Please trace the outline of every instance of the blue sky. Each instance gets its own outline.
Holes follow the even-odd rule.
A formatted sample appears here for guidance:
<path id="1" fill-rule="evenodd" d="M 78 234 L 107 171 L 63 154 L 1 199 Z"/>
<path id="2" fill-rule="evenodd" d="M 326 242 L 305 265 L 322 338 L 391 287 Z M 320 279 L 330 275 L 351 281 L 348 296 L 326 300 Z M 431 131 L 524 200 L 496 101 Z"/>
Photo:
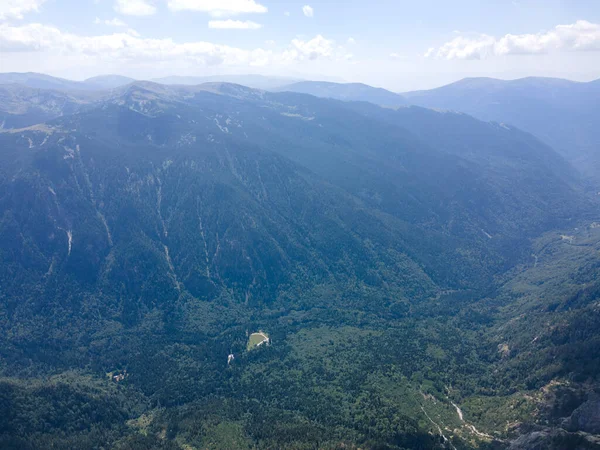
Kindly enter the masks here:
<path id="1" fill-rule="evenodd" d="M 600 2 L 596 0 L 424 0 L 416 1 L 314 0 L 292 1 L 255 0 L 0 0 L 0 71 L 37 71 L 77 79 L 104 73 L 117 73 L 142 79 L 170 75 L 212 75 L 222 73 L 253 73 L 364 82 L 399 91 L 433 87 L 468 76 L 490 76 L 502 78 L 529 76 L 554 76 L 582 80 L 600 78 Z"/>

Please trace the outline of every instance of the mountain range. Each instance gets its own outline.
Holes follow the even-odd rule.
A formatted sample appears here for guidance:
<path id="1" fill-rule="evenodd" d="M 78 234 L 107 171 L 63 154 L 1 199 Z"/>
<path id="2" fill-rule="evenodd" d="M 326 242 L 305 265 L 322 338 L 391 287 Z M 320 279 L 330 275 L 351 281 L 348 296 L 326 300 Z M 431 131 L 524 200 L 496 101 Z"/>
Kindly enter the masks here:
<path id="1" fill-rule="evenodd" d="M 565 153 L 509 122 L 485 122 L 466 113 L 407 105 L 401 95 L 366 86 L 303 82 L 267 91 L 225 82 L 173 85 L 108 77 L 68 85 L 47 77 L 0 75 L 0 98 L 0 448 L 319 448 L 460 449 L 598 448 L 600 439 L 598 330 L 600 311 L 598 198 Z M 269 335 L 269 344 L 248 351 L 248 335 L 260 331 Z"/>
<path id="2" fill-rule="evenodd" d="M 600 136 L 595 125 L 600 118 L 600 80 L 585 83 L 559 79 L 532 77 L 509 81 L 487 78 L 469 78 L 435 89 L 400 94 L 359 83 L 338 83 L 319 81 L 300 81 L 282 77 L 269 77 L 258 75 L 226 75 L 222 76 L 198 77 L 171 76 L 152 81 L 167 85 L 198 85 L 210 82 L 229 82 L 269 91 L 282 92 L 287 91 L 346 101 L 368 102 L 387 107 L 396 108 L 411 105 L 465 113 L 484 121 L 492 121 L 518 128 L 531 133 L 558 152 L 584 175 L 593 185 L 597 184 L 600 171 L 600 158 L 598 154 Z M 94 92 L 122 87 L 135 81 L 131 78 L 113 75 L 95 77 L 79 82 L 33 73 L 0 73 L 0 85 L 17 84 L 33 88 L 50 89 L 66 91 L 87 91 Z"/>
<path id="3" fill-rule="evenodd" d="M 582 173 L 593 185 L 597 184 L 600 171 L 600 160 L 597 149 L 600 145 L 600 137 L 595 126 L 600 114 L 597 106 L 600 102 L 600 80 L 584 83 L 558 79 L 532 77 L 509 81 L 486 78 L 469 78 L 436 89 L 398 94 L 387 90 L 358 83 L 338 83 L 319 81 L 297 81 L 282 77 L 269 77 L 257 75 L 225 75 L 208 77 L 190 77 L 176 76 L 153 80 L 158 83 L 168 85 L 198 85 L 210 82 L 230 82 L 268 91 L 301 93 L 338 100 L 367 102 L 386 107 L 397 108 L 409 105 L 466 113 L 484 121 L 492 121 L 521 129 L 530 133 L 553 148 Z M 113 75 L 94 77 L 82 82 L 78 82 L 32 73 L 23 74 L 9 73 L 0 75 L 0 85 L 17 84 L 29 87 L 67 91 L 86 91 L 95 92 L 122 87 L 135 81 L 131 78 Z"/>

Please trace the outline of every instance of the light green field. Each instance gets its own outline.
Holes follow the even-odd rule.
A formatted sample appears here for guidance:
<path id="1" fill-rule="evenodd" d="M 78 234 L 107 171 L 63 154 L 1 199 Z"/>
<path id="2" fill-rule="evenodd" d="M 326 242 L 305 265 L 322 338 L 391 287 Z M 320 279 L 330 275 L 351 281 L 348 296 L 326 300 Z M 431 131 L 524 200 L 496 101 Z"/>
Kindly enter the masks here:
<path id="1" fill-rule="evenodd" d="M 255 333 L 252 333 L 249 337 L 247 348 L 248 351 L 252 350 L 260 346 L 260 345 L 264 345 L 264 343 L 268 343 L 269 338 L 267 334 L 263 332 L 259 332 Z"/>

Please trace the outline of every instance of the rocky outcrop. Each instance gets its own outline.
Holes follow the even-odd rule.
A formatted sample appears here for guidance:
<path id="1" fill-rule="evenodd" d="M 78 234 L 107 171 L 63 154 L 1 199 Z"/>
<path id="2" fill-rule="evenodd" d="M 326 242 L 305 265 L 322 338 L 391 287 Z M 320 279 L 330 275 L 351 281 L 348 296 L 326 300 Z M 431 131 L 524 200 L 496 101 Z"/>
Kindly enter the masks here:
<path id="1" fill-rule="evenodd" d="M 584 388 L 556 383 L 552 383 L 542 390 L 544 397 L 540 412 L 542 417 L 547 420 L 549 424 L 560 426 L 566 417 L 569 417 L 573 412 L 576 409 L 586 401 L 588 397 L 588 393 Z"/>
<path id="2" fill-rule="evenodd" d="M 542 428 L 522 435 L 510 443 L 508 450 L 600 450 L 600 439 L 594 436 L 588 435 L 584 433 L 574 433 L 566 431 L 562 429 L 550 428 Z"/>
<path id="3" fill-rule="evenodd" d="M 600 434 L 600 395 L 596 393 L 592 393 L 584 403 L 574 410 L 570 417 L 564 420 L 562 425 L 566 430 L 573 431 L 581 431 L 593 434 Z"/>

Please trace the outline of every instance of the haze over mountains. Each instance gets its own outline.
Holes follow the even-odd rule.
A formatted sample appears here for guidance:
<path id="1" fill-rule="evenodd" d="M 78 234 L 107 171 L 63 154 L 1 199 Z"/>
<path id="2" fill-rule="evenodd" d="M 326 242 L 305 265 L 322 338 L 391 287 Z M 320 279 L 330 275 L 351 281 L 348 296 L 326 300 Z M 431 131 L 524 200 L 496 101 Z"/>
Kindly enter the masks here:
<path id="1" fill-rule="evenodd" d="M 20 84 L 31 88 L 44 89 L 69 90 L 96 90 L 109 89 L 127 84 L 136 81 L 130 78 L 116 75 L 110 75 L 93 77 L 83 81 L 75 81 L 37 73 L 0 73 L 0 84 Z"/>
<path id="2" fill-rule="evenodd" d="M 151 81 L 162 84 L 187 85 L 197 85 L 212 82 L 222 82 L 238 84 L 257 89 L 270 90 L 277 90 L 284 86 L 300 80 L 289 77 L 279 77 L 247 74 L 249 75 L 244 75 L 198 76 L 174 76 L 152 79 Z"/>
<path id="3" fill-rule="evenodd" d="M 111 89 L 127 85 L 137 80 L 132 78 L 118 75 L 103 75 L 90 78 L 83 81 L 74 81 L 36 73 L 0 73 L 0 84 L 20 84 L 34 88 L 68 90 L 100 90 Z M 273 77 L 249 74 L 245 75 L 199 76 L 171 76 L 149 80 L 160 84 L 187 85 L 196 85 L 211 82 L 226 82 L 239 84 L 258 89 L 273 90 L 300 80 L 289 77 Z"/>
<path id="4" fill-rule="evenodd" d="M 153 81 L 163 84 L 197 85 L 209 82 L 232 82 L 254 88 L 273 91 L 289 91 L 346 101 L 363 101 L 394 108 L 409 105 L 414 105 L 466 113 L 482 120 L 508 124 L 531 133 L 556 150 L 587 177 L 597 182 L 600 171 L 600 157 L 597 152 L 600 145 L 600 133 L 596 124 L 600 118 L 600 80 L 585 83 L 549 78 L 526 78 L 508 81 L 485 78 L 465 79 L 437 89 L 400 94 L 358 83 L 336 83 L 320 81 L 295 81 L 291 79 L 253 75 L 227 75 L 206 77 L 167 77 Z M 86 90 L 91 91 L 116 88 L 134 82 L 132 78 L 109 75 L 91 78 L 82 82 L 78 82 L 31 73 L 27 74 L 0 74 L 0 84 L 20 84 L 34 88 L 65 90 Z"/>
<path id="5" fill-rule="evenodd" d="M 414 105 L 466 113 L 482 120 L 508 124 L 531 133 L 556 150 L 587 177 L 597 183 L 600 171 L 600 132 L 596 125 L 600 118 L 600 80 L 585 83 L 551 78 L 526 78 L 509 81 L 486 78 L 465 79 L 436 89 L 398 94 L 387 90 L 358 83 L 337 83 L 321 81 L 296 81 L 292 79 L 254 75 L 228 75 L 205 77 L 167 77 L 152 81 L 164 84 L 198 85 L 208 82 L 230 82 L 268 91 L 290 91 L 346 101 L 364 101 L 387 107 L 397 108 L 408 105 Z M 34 88 L 66 90 L 87 90 L 92 91 L 116 88 L 134 82 L 131 78 L 111 75 L 96 77 L 80 82 L 61 79 L 39 74 L 0 74 L 0 84 L 20 84 Z"/>
<path id="6" fill-rule="evenodd" d="M 593 156 L 597 141 L 586 121 L 594 120 L 594 83 L 579 85 L 557 80 L 465 81 L 438 90 L 402 95 L 364 85 L 254 78 L 275 92 L 231 83 L 175 78 L 160 83 L 109 76 L 73 82 L 35 74 L 0 74 L 0 375 L 0 448 L 314 448 L 463 449 L 598 448 L 600 440 L 599 401 L 600 346 L 600 232 L 597 191 L 571 161 Z M 569 148 L 553 148 L 554 139 L 517 126 L 518 104 L 532 112 L 554 104 L 544 117 L 558 121 L 558 112 L 578 109 L 583 125 L 564 117 L 563 142 L 578 132 Z M 262 329 L 272 343 L 248 352 L 247 335 Z M 515 118 L 490 122 L 477 118 L 497 111 Z M 450 105 L 457 101 L 474 110 L 471 115 Z"/>

